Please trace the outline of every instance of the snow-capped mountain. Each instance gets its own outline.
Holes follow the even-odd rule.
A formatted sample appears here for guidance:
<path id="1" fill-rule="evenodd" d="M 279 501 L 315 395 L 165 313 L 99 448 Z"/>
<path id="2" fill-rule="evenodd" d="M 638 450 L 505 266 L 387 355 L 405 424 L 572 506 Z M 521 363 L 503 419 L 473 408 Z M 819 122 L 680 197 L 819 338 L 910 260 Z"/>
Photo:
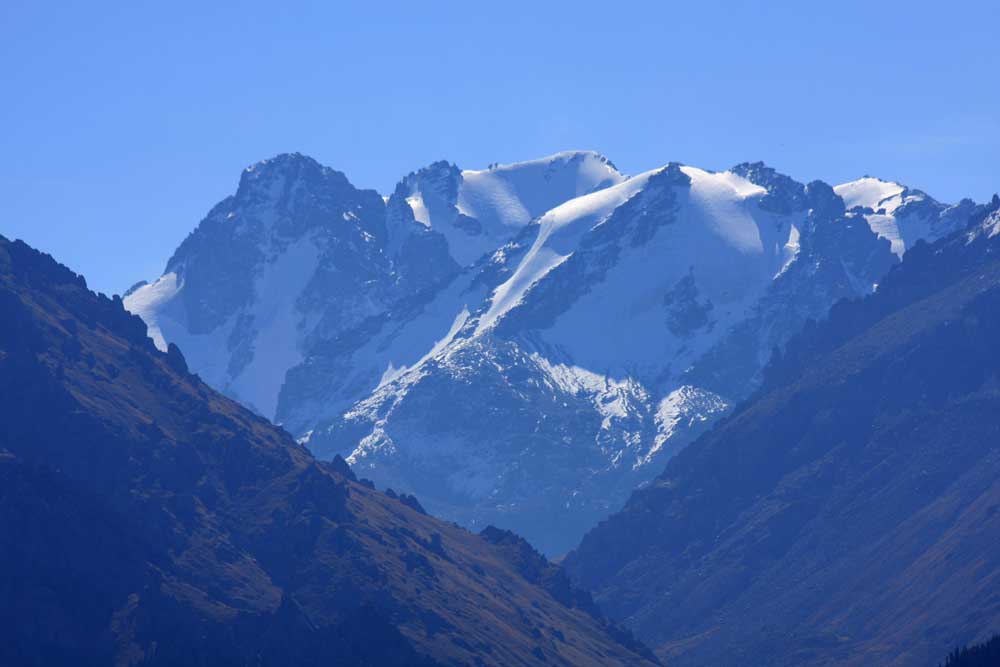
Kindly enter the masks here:
<path id="1" fill-rule="evenodd" d="M 934 241 L 948 235 L 967 222 L 975 206 L 973 201 L 966 199 L 953 206 L 944 205 L 932 199 L 922 191 L 908 188 L 899 184 L 868 176 L 836 186 L 834 190 L 844 201 L 847 208 L 865 216 L 873 230 L 881 237 L 890 240 L 895 255 L 900 256 L 919 239 Z"/>
<path id="2" fill-rule="evenodd" d="M 236 195 L 219 204 L 176 252 L 162 278 L 127 295 L 126 306 L 146 319 L 156 343 L 176 342 L 202 377 L 284 425 L 321 456 L 345 455 L 362 477 L 417 495 L 433 513 L 476 527 L 491 523 L 515 529 L 547 553 L 563 552 L 600 518 L 619 508 L 634 487 L 659 473 L 663 462 L 754 390 L 763 362 L 809 318 L 822 317 L 839 298 L 869 293 L 912 241 L 951 224 L 948 208 L 913 190 L 869 187 L 864 180 L 834 188 L 820 182 L 803 185 L 757 162 L 716 173 L 674 163 L 627 179 L 599 154 L 578 152 L 470 172 L 441 161 L 405 177 L 388 199 L 352 187 L 344 176 L 301 156 L 283 156 L 247 169 Z"/>

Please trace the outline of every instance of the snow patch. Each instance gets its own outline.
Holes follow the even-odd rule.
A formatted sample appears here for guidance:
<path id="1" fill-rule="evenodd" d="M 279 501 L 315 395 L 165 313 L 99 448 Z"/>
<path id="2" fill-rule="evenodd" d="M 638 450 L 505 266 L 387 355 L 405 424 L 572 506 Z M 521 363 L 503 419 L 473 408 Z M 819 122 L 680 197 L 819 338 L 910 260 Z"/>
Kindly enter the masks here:
<path id="1" fill-rule="evenodd" d="M 690 385 L 684 385 L 673 391 L 659 402 L 655 418 L 657 433 L 652 446 L 636 467 L 650 463 L 679 428 L 692 426 L 705 422 L 728 409 L 730 405 L 718 394 Z"/>
<path id="2" fill-rule="evenodd" d="M 148 334 L 158 349 L 164 352 L 168 350 L 168 343 L 165 339 L 159 323 L 157 315 L 162 306 L 176 297 L 182 287 L 178 285 L 178 278 L 175 272 L 165 274 L 153 283 L 145 285 L 126 297 L 123 302 L 126 310 L 140 317 L 146 323 Z"/>
<path id="3" fill-rule="evenodd" d="M 775 277 L 776 278 L 785 273 L 788 268 L 794 263 L 798 256 L 800 251 L 800 233 L 798 228 L 793 223 L 789 229 L 789 236 L 782 248 L 782 265 Z"/>

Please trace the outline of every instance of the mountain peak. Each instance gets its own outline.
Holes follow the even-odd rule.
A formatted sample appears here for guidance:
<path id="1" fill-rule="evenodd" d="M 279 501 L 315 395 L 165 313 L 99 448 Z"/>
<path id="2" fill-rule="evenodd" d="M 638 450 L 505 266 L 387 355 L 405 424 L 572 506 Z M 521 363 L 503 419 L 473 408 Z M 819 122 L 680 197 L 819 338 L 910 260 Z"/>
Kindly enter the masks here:
<path id="1" fill-rule="evenodd" d="M 599 169 L 603 166 L 612 178 L 616 176 L 620 179 L 624 177 L 611 160 L 602 154 L 592 150 L 567 150 L 532 160 L 520 161 L 509 163 L 491 163 L 485 171 L 514 171 L 535 168 L 542 166 L 553 168 L 572 165 L 591 165 Z"/>
<path id="2" fill-rule="evenodd" d="M 332 186 L 338 190 L 347 188 L 354 189 L 345 174 L 323 165 L 314 159 L 298 152 L 278 154 L 274 157 L 257 162 L 245 168 L 241 175 L 236 197 L 275 196 L 294 182 L 303 182 L 315 186 Z"/>
<path id="3" fill-rule="evenodd" d="M 831 219 L 843 216 L 846 211 L 846 208 L 842 198 L 838 197 L 835 189 L 825 182 L 820 180 L 814 180 L 805 186 L 805 193 L 807 197 L 811 208 L 822 213 L 823 216 Z"/>
<path id="4" fill-rule="evenodd" d="M 298 163 L 306 163 L 319 164 L 314 158 L 297 151 L 279 153 L 270 158 L 266 158 L 258 161 L 248 166 L 245 171 L 251 172 L 268 166 Z"/>
<path id="5" fill-rule="evenodd" d="M 742 177 L 754 184 L 764 188 L 769 192 L 761 201 L 762 208 L 785 214 L 806 208 L 805 199 L 805 188 L 802 184 L 770 167 L 760 160 L 756 162 L 745 162 L 732 167 L 729 171 Z"/>
<path id="6" fill-rule="evenodd" d="M 759 160 L 752 162 L 747 161 L 737 164 L 729 170 L 735 173 L 752 172 L 767 172 L 772 174 L 777 173 L 775 169 L 766 164 L 765 162 Z"/>
<path id="7" fill-rule="evenodd" d="M 900 256 L 919 239 L 936 240 L 965 225 L 972 207 L 970 202 L 964 202 L 959 206 L 951 207 L 937 201 L 919 189 L 911 188 L 897 182 L 866 175 L 859 179 L 835 186 L 834 191 L 843 200 L 847 210 L 859 212 L 866 218 L 870 226 L 879 236 L 890 240 L 893 252 Z"/>
<path id="8" fill-rule="evenodd" d="M 893 210 L 902 203 L 902 195 L 906 190 L 905 186 L 898 183 L 867 175 L 859 179 L 834 186 L 834 191 L 844 200 L 845 206 L 848 210 L 858 207 L 877 211 L 882 208 L 889 210 L 890 206 Z"/>
<path id="9" fill-rule="evenodd" d="M 333 171 L 313 158 L 298 152 L 277 154 L 273 157 L 258 161 L 246 167 L 242 172 L 241 180 L 253 180 L 266 179 L 281 174 L 286 174 L 291 170 L 321 173 L 326 170 Z"/>

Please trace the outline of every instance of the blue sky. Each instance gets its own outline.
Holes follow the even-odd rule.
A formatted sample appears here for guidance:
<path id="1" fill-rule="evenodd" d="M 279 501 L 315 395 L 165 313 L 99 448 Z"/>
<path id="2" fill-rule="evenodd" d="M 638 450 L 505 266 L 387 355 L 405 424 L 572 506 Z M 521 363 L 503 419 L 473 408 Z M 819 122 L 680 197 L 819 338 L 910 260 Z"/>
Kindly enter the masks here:
<path id="1" fill-rule="evenodd" d="M 403 174 L 442 157 L 469 169 L 581 147 L 601 151 L 629 174 L 674 161 L 720 170 L 745 160 L 762 160 L 799 179 L 838 182 L 869 173 L 918 187 L 947 202 L 967 195 L 982 201 L 1000 188 L 1000 48 L 1000 5 L 993 0 L 977 2 L 654 2 L 352 3 L 4 2 L 0 4 L 0 234 L 29 241 L 84 274 L 93 288 L 117 293 L 136 280 L 157 277 L 171 252 L 214 203 L 234 190 L 242 167 L 280 152 L 300 151 L 346 173 L 354 184 L 387 192 Z"/>

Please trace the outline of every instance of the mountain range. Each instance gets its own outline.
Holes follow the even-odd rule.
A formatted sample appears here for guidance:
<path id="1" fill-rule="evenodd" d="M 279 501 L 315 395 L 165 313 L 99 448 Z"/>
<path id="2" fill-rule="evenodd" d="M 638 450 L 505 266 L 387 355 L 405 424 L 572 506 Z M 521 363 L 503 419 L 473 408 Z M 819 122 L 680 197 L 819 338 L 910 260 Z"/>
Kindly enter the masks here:
<path id="1" fill-rule="evenodd" d="M 832 187 L 819 181 L 803 185 L 758 162 L 717 173 L 674 163 L 634 176 L 623 176 L 608 159 L 581 150 L 472 172 L 441 161 L 405 176 L 388 197 L 352 186 L 345 175 L 295 153 L 251 165 L 242 175 L 236 194 L 217 204 L 174 253 L 160 279 L 129 289 L 124 306 L 144 319 L 158 348 L 178 345 L 193 370 L 214 387 L 285 427 L 321 459 L 342 455 L 359 475 L 417 496 L 432 513 L 476 529 L 492 524 L 514 530 L 551 556 L 565 553 L 598 521 L 621 507 L 633 489 L 655 479 L 663 464 L 759 387 L 765 362 L 808 320 L 822 318 L 837 300 L 869 294 L 915 242 L 940 238 L 964 225 L 977 206 L 968 200 L 948 206 L 915 189 L 869 177 Z"/>
<path id="2" fill-rule="evenodd" d="M 113 299 L 88 291 L 85 280 L 27 245 L 0 238 L 0 488 L 0 664 L 25 665 L 618 665 L 932 665 L 954 646 L 982 642 L 1000 630 L 999 485 L 1000 200 L 946 206 L 918 191 L 868 177 L 843 185 L 800 184 L 758 162 L 715 173 L 676 164 L 627 178 L 593 152 L 568 154 L 468 173 L 442 162 L 406 177 L 390 198 L 353 188 L 343 175 L 294 154 L 248 168 L 235 196 L 221 203 L 178 249 L 161 278 Z M 550 555 L 574 548 L 556 565 L 508 527 L 520 527 Z M 948 660 L 988 659 L 989 643 Z"/>
<path id="3" fill-rule="evenodd" d="M 566 576 L 519 537 L 491 526 L 478 535 L 427 515 L 413 496 L 378 491 L 356 478 L 341 458 L 321 463 L 284 431 L 210 388 L 189 372 L 183 355 L 174 344 L 163 353 L 155 347 L 142 320 L 126 311 L 120 299 L 90 293 L 83 278 L 26 245 L 0 237 L 0 546 L 0 664 L 23 666 L 325 665 L 407 667 L 486 665 L 642 666 L 656 664 L 649 651 L 601 617 L 589 595 L 571 586 Z"/>

